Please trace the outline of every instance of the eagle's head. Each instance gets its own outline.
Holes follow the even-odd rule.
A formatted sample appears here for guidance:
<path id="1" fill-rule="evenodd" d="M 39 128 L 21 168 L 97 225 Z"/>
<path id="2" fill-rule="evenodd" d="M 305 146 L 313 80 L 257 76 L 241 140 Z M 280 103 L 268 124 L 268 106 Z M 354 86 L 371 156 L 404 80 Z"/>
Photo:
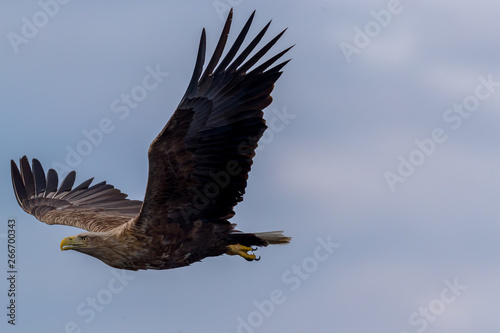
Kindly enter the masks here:
<path id="1" fill-rule="evenodd" d="M 75 250 L 87 254 L 91 253 L 94 249 L 98 247 L 100 243 L 100 237 L 89 232 L 85 232 L 87 233 L 82 233 L 77 235 L 64 238 L 61 242 L 60 247 L 61 251 L 70 250 Z"/>
<path id="2" fill-rule="evenodd" d="M 135 261 L 145 255 L 145 249 L 142 242 L 138 242 L 135 237 L 120 237 L 112 231 L 107 232 L 86 232 L 65 238 L 61 241 L 60 248 L 62 251 L 69 250 L 74 250 L 94 257 L 115 268 L 122 268 L 137 270 Z"/>

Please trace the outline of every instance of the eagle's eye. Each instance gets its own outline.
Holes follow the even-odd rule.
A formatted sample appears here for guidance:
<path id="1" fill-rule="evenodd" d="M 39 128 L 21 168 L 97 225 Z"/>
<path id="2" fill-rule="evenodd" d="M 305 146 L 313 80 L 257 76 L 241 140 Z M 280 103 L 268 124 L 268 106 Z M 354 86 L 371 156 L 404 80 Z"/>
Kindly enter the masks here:
<path id="1" fill-rule="evenodd" d="M 81 236 L 81 238 L 84 242 L 85 241 L 87 240 L 87 236 Z"/>

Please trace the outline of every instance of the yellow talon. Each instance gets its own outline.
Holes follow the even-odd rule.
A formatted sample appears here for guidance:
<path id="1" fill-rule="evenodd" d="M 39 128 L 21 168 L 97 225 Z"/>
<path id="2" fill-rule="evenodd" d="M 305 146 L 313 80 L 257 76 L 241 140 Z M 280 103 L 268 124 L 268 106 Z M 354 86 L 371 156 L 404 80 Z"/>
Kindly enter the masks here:
<path id="1" fill-rule="evenodd" d="M 238 255 L 244 258 L 248 261 L 253 261 L 253 260 L 257 261 L 260 260 L 260 257 L 256 257 L 256 255 L 247 253 L 249 251 L 255 251 L 256 249 L 257 248 L 253 248 L 239 244 L 232 244 L 234 245 L 230 245 L 226 248 L 228 249 L 226 253 L 229 255 Z"/>

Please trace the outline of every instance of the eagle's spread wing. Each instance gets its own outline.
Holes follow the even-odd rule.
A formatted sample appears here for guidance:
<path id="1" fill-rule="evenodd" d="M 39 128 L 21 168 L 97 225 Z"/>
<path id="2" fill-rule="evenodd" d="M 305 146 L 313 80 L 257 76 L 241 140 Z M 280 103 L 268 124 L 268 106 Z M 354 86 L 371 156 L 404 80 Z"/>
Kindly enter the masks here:
<path id="1" fill-rule="evenodd" d="M 127 195 L 106 182 L 102 182 L 89 187 L 93 179 L 91 178 L 74 188 L 75 172 L 70 172 L 58 188 L 58 176 L 54 169 L 50 169 L 46 176 L 39 160 L 33 159 L 31 169 L 27 158 L 25 156 L 20 159 L 20 172 L 15 162 L 11 160 L 11 173 L 13 186 L 17 201 L 24 211 L 34 216 L 39 220 L 48 224 L 56 224 L 72 226 L 95 232 L 109 230 L 128 221 L 139 213 L 142 203 L 141 201 L 126 199 Z"/>
<path id="2" fill-rule="evenodd" d="M 266 128 L 262 110 L 272 102 L 270 94 L 276 81 L 282 73 L 281 69 L 288 61 L 283 62 L 269 69 L 267 69 L 291 48 L 286 49 L 248 72 L 269 50 L 282 35 L 284 30 L 253 55 L 249 57 L 268 29 L 270 22 L 264 27 L 240 54 L 236 57 L 253 20 L 254 12 L 221 62 L 220 61 L 227 39 L 232 18 L 231 10 L 218 43 L 210 61 L 202 74 L 205 57 L 206 39 L 204 29 L 202 33 L 195 68 L 186 92 L 174 114 L 164 128 L 151 144 L 149 150 L 149 175 L 143 207 L 137 221 L 138 225 L 162 224 L 172 222 L 187 226 L 197 219 L 228 219 L 234 215 L 233 207 L 242 199 L 258 141 Z"/>

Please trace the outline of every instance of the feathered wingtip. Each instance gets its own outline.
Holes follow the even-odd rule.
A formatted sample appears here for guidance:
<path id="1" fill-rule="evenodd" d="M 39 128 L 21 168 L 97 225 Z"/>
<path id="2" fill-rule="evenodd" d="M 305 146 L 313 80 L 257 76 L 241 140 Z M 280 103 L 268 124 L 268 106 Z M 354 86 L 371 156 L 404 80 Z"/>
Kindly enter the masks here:
<path id="1" fill-rule="evenodd" d="M 255 233 L 254 235 L 270 244 L 286 244 L 290 243 L 292 237 L 288 237 L 283 235 L 283 231 L 270 231 L 272 232 L 267 232 Z"/>
<path id="2" fill-rule="evenodd" d="M 206 43 L 206 34 L 205 29 L 202 30 L 197 57 L 193 73 L 184 98 L 193 98 L 199 91 L 206 84 L 208 80 L 216 75 L 223 76 L 225 72 L 240 75 L 246 75 L 248 70 L 253 69 L 249 74 L 266 74 L 270 76 L 277 73 L 281 74 L 280 70 L 292 59 L 289 59 L 269 69 L 268 68 L 272 65 L 293 47 L 293 45 L 284 50 L 263 63 L 254 69 L 251 68 L 272 48 L 285 32 L 288 29 L 285 29 L 265 45 L 252 56 L 247 59 L 257 46 L 269 28 L 271 21 L 269 21 L 250 43 L 236 56 L 240 49 L 250 28 L 256 12 L 254 10 L 231 47 L 220 63 L 219 62 L 222 56 L 228 37 L 233 16 L 233 9 L 231 8 L 225 23 L 217 45 L 211 59 L 203 72 L 203 66 L 205 61 Z"/>

